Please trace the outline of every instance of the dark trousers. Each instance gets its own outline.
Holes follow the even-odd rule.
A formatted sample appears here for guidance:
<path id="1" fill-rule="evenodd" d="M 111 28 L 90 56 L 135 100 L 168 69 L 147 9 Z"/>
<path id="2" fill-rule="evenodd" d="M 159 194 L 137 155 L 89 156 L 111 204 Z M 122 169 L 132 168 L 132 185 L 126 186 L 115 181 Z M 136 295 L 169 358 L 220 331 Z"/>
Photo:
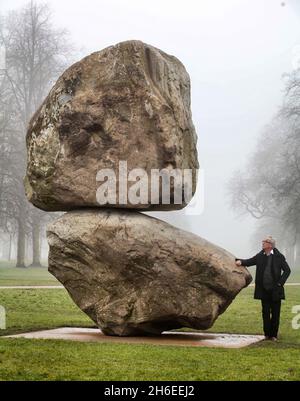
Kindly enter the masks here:
<path id="1" fill-rule="evenodd" d="M 273 301 L 272 298 L 272 290 L 270 291 L 264 290 L 263 296 L 261 301 L 262 303 L 262 309 L 263 325 L 264 333 L 266 337 L 277 337 L 280 320 L 281 300 Z"/>

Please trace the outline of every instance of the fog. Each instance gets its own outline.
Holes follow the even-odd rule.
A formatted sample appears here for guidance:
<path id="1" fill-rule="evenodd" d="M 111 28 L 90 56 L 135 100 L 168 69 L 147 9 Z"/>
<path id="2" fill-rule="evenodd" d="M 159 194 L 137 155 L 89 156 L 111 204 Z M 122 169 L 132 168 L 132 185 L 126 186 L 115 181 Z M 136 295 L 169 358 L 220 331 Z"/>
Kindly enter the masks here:
<path id="1" fill-rule="evenodd" d="M 235 170 L 245 165 L 257 141 L 264 147 L 265 139 L 261 132 L 280 106 L 283 94 L 283 74 L 292 71 L 294 49 L 300 42 L 300 4 L 298 0 L 281 2 L 276 0 L 190 0 L 186 2 L 171 0 L 158 1 L 132 0 L 126 1 L 72 0 L 50 0 L 54 24 L 67 29 L 80 57 L 118 42 L 131 39 L 141 40 L 179 58 L 185 66 L 191 78 L 193 119 L 198 137 L 198 153 L 200 166 L 204 173 L 204 206 L 201 214 L 188 216 L 184 211 L 154 214 L 161 218 L 195 233 L 241 257 L 249 257 L 260 248 L 261 238 L 257 238 L 257 247 L 250 241 L 257 221 L 253 218 L 247 217 L 239 218 L 230 208 L 225 186 Z M 22 0 L 0 0 L 0 11 L 2 15 L 27 3 Z"/>

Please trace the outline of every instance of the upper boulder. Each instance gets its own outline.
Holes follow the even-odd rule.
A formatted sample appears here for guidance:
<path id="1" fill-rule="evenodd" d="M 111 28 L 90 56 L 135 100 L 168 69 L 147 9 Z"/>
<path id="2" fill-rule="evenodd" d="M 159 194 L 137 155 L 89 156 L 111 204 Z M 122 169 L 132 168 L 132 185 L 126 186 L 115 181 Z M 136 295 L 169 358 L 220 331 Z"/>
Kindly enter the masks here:
<path id="1" fill-rule="evenodd" d="M 193 173 L 191 188 L 192 195 L 196 189 L 196 171 L 199 167 L 196 146 L 197 139 L 191 115 L 190 102 L 190 79 L 182 63 L 176 58 L 140 41 L 126 41 L 89 55 L 66 70 L 58 80 L 41 106 L 31 119 L 27 134 L 27 172 L 24 181 L 27 198 L 37 207 L 47 211 L 68 210 L 83 207 L 101 207 L 95 194 L 103 181 L 96 180 L 97 172 L 103 169 L 112 169 L 116 176 L 116 202 L 110 201 L 104 206 L 109 207 L 137 208 L 147 210 L 169 210 L 182 208 L 189 202 L 184 199 L 175 205 L 172 201 L 172 195 L 175 183 L 171 181 L 171 204 L 163 204 L 160 191 L 158 201 L 153 202 L 150 196 L 150 180 L 139 183 L 149 190 L 148 201 L 139 203 L 119 199 L 119 161 L 126 162 L 128 172 L 137 168 L 145 170 L 149 178 L 152 169 L 190 169 Z M 134 180 L 125 184 L 128 191 Z"/>

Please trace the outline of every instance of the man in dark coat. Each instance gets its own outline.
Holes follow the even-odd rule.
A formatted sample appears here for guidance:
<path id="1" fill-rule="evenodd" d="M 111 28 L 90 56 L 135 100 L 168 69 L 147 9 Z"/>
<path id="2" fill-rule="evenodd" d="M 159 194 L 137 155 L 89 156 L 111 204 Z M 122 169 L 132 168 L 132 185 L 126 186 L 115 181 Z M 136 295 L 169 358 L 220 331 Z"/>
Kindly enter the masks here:
<path id="1" fill-rule="evenodd" d="M 275 241 L 270 235 L 262 241 L 262 250 L 250 259 L 236 259 L 236 264 L 239 266 L 251 266 L 256 265 L 255 289 L 254 294 L 254 299 L 260 299 L 262 304 L 262 313 L 265 338 L 275 341 L 277 340 L 278 331 L 280 319 L 281 300 L 285 298 L 284 285 L 291 271 L 285 257 L 275 246 Z"/>

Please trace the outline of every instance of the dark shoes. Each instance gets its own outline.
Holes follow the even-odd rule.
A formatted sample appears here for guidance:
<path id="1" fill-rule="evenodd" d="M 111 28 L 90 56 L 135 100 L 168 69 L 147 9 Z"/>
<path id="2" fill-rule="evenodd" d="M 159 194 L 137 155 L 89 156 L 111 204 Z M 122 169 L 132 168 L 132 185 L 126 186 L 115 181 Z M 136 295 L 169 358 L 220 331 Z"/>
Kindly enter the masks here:
<path id="1" fill-rule="evenodd" d="M 277 337 L 273 337 L 265 336 L 264 340 L 267 341 L 274 341 L 274 342 L 278 341 Z"/>

